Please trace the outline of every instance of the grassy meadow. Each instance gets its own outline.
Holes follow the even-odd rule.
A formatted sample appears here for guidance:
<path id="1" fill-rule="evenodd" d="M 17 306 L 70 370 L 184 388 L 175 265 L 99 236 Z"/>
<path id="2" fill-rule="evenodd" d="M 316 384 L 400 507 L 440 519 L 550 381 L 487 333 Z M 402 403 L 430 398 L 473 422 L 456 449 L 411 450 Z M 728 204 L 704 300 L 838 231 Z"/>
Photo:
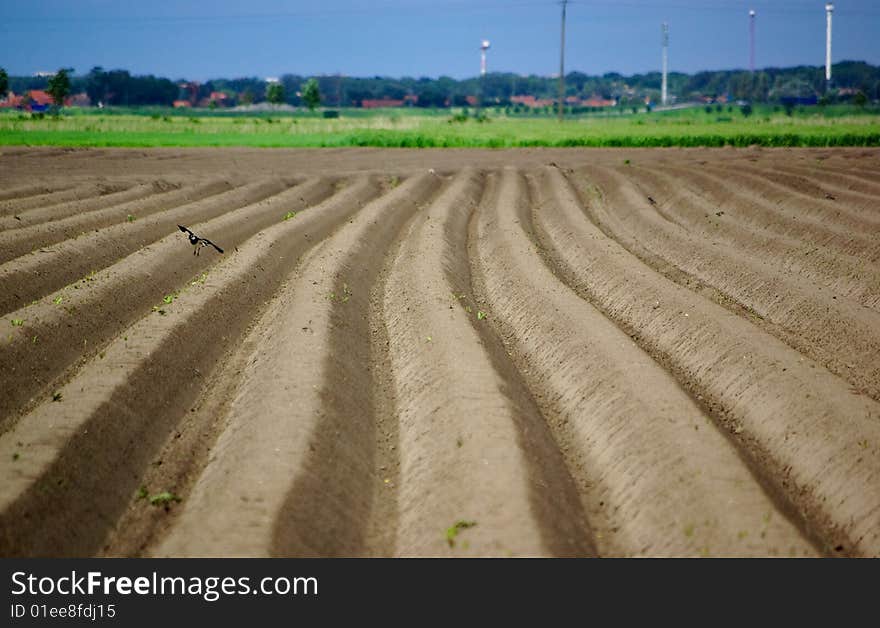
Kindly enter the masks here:
<path id="1" fill-rule="evenodd" d="M 342 109 L 338 118 L 325 118 L 318 112 L 237 113 L 228 111 L 158 109 L 66 110 L 59 116 L 34 116 L 16 111 L 0 113 L 0 145 L 16 145 L 156 147 L 164 146 L 187 147 L 231 146 L 264 147 L 455 147 L 610 146 L 633 147 L 664 146 L 880 146 L 880 109 L 846 106 L 800 107 L 789 115 L 779 107 L 757 106 L 751 116 L 745 117 L 738 107 L 716 106 L 649 112 L 614 111 L 569 117 L 563 125 L 546 112 L 510 114 L 503 110 L 487 110 L 484 121 L 449 110 L 393 109 L 364 111 L 356 109 Z"/>

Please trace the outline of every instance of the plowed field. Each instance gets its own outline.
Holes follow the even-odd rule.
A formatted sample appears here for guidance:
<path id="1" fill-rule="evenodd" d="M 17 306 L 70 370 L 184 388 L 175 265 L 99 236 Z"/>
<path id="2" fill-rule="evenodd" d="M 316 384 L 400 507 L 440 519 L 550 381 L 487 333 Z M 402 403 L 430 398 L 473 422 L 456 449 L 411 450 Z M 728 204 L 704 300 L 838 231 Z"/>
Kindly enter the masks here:
<path id="1" fill-rule="evenodd" d="M 245 150 L 84 150 L 5 148 L 0 163 L 0 556 L 880 556 L 880 151 L 872 149 L 772 150 Z M 194 252 L 179 223 L 223 247 Z"/>

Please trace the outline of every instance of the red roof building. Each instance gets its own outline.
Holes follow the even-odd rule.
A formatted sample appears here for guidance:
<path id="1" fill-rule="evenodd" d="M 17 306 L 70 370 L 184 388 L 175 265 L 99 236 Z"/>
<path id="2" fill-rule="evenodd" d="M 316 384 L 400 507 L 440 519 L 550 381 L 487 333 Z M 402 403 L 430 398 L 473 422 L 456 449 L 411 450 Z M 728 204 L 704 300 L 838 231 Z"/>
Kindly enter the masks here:
<path id="1" fill-rule="evenodd" d="M 367 109 L 394 107 L 400 107 L 404 105 L 404 100 L 384 98 L 386 99 L 365 99 L 361 101 L 362 108 Z"/>

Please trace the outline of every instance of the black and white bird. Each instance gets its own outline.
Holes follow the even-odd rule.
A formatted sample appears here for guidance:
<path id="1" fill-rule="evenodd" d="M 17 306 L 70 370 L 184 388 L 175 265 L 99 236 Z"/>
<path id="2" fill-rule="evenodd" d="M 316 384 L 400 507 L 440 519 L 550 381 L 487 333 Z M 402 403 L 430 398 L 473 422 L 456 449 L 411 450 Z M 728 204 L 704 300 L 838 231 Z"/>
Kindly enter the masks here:
<path id="1" fill-rule="evenodd" d="M 178 225 L 179 229 L 183 232 L 187 234 L 190 242 L 194 247 L 194 255 L 199 255 L 202 248 L 209 246 L 214 248 L 221 254 L 225 251 L 211 241 L 205 238 L 199 237 L 186 227 Z"/>

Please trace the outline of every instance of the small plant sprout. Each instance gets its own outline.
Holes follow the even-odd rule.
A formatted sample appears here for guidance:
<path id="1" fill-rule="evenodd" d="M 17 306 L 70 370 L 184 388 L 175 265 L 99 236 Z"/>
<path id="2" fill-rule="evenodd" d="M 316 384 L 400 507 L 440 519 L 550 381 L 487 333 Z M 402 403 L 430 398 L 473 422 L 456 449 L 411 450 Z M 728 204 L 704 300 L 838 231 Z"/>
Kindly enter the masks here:
<path id="1" fill-rule="evenodd" d="M 477 314 L 477 318 L 478 320 L 482 320 L 486 319 L 487 315 L 482 311 L 478 311 Z"/>
<path id="2" fill-rule="evenodd" d="M 52 400 L 54 402 L 59 402 L 62 400 L 63 396 L 61 392 L 57 391 L 53 393 Z"/>
<path id="3" fill-rule="evenodd" d="M 454 547 L 455 546 L 456 538 L 461 531 L 473 527 L 477 525 L 476 521 L 468 521 L 460 520 L 446 530 L 446 539 L 449 546 Z"/>
<path id="4" fill-rule="evenodd" d="M 136 494 L 137 499 L 141 500 L 147 498 L 149 494 L 146 486 L 142 485 L 139 489 Z"/>
<path id="5" fill-rule="evenodd" d="M 136 219 L 137 218 L 133 215 L 132 214 L 128 214 L 126 218 L 127 222 L 134 222 Z"/>
<path id="6" fill-rule="evenodd" d="M 53 301 L 54 304 L 59 305 L 63 302 L 63 297 L 62 295 L 58 295 Z"/>
<path id="7" fill-rule="evenodd" d="M 180 497 L 168 491 L 165 491 L 148 497 L 151 505 L 157 506 L 161 505 L 166 506 L 174 502 L 178 502 L 182 501 Z"/>
<path id="8" fill-rule="evenodd" d="M 285 221 L 293 218 L 296 217 L 296 216 L 298 212 L 294 211 L 289 211 L 283 216 L 283 220 Z"/>
<path id="9" fill-rule="evenodd" d="M 11 319 L 11 325 L 15 327 L 19 327 L 23 325 L 24 321 L 23 319 Z"/>
<path id="10" fill-rule="evenodd" d="M 166 304 L 171 304 L 179 295 L 178 291 L 170 294 L 163 297 L 163 302 Z"/>

